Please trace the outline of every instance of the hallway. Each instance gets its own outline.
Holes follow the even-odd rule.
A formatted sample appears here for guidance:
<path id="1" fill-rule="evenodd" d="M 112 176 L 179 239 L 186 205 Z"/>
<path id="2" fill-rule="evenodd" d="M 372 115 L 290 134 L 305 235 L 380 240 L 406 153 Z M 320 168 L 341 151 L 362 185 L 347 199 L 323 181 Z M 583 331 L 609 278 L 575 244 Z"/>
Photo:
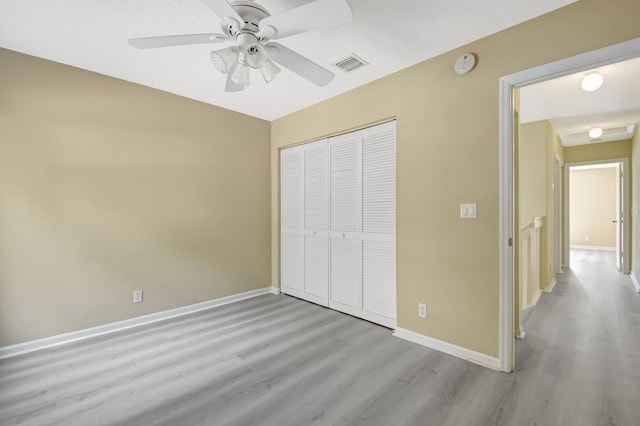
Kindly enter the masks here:
<path id="1" fill-rule="evenodd" d="M 525 386 L 515 385 L 514 391 L 521 394 L 517 397 L 521 418 L 541 424 L 596 424 L 637 425 L 640 418 L 640 295 L 635 292 L 630 277 L 617 271 L 614 251 L 571 249 L 571 268 L 557 277 L 558 282 L 553 292 L 544 294 L 527 326 L 525 339 L 516 343 L 516 383 L 529 384 Z"/>

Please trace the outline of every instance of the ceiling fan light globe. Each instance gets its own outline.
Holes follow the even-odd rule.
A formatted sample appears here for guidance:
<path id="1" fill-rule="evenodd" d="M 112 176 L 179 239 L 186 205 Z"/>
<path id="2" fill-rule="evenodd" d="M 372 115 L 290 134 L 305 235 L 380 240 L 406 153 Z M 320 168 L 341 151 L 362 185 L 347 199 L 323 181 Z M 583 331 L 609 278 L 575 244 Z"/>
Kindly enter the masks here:
<path id="1" fill-rule="evenodd" d="M 226 74 L 231 68 L 233 64 L 237 62 L 238 56 L 237 48 L 233 47 L 226 48 L 211 52 L 211 61 L 215 68 L 223 74 Z"/>
<path id="2" fill-rule="evenodd" d="M 211 61 L 214 66 L 220 73 L 225 74 L 228 72 L 227 66 L 222 58 L 218 53 L 214 51 L 215 52 L 211 52 Z"/>
<path id="3" fill-rule="evenodd" d="M 260 71 L 264 80 L 267 84 L 273 80 L 278 74 L 282 70 L 272 61 L 268 59 L 264 63 L 264 65 L 260 69 Z"/>
<path id="4" fill-rule="evenodd" d="M 242 64 L 238 64 L 233 71 L 231 75 L 231 81 L 241 86 L 246 87 L 250 85 L 250 68 Z"/>

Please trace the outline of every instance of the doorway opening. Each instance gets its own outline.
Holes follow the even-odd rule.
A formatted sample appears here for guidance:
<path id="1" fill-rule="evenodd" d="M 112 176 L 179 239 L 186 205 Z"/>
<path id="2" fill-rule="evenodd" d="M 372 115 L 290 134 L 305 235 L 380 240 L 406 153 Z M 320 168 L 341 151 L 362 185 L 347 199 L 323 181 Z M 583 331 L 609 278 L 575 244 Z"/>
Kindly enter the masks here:
<path id="1" fill-rule="evenodd" d="M 616 266 L 619 271 L 628 274 L 631 269 L 629 255 L 630 239 L 629 230 L 630 216 L 629 186 L 628 159 L 594 161 L 586 163 L 567 163 L 565 173 L 566 188 L 565 199 L 566 213 L 564 218 L 565 224 L 565 265 L 570 268 L 572 249 L 591 249 L 615 251 Z"/>
<path id="2" fill-rule="evenodd" d="M 500 238 L 499 242 L 500 256 L 500 295 L 499 348 L 500 370 L 507 372 L 513 371 L 515 359 L 515 300 L 516 291 L 514 286 L 515 257 L 514 238 L 519 230 L 515 228 L 516 222 L 514 157 L 515 152 L 514 139 L 516 133 L 514 91 L 519 88 L 549 80 L 640 57 L 640 38 L 565 59 L 506 76 L 500 79 L 499 115 L 500 123 L 500 171 L 499 175 L 500 185 Z M 554 227 L 559 226 L 556 221 Z"/>

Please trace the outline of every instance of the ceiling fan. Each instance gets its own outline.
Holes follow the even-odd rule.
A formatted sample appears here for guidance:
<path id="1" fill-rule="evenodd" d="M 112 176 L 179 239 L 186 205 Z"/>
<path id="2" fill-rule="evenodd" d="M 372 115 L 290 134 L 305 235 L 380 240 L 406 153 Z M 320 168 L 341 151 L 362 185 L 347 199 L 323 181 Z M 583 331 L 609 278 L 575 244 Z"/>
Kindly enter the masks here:
<path id="1" fill-rule="evenodd" d="M 230 3 L 225 0 L 202 0 L 218 18 L 224 34 L 213 33 L 176 35 L 128 39 L 129 44 L 137 48 L 143 49 L 195 44 L 236 42 L 231 46 L 211 52 L 211 61 L 217 70 L 227 75 L 225 92 L 241 91 L 250 84 L 250 69 L 259 69 L 265 81 L 268 84 L 280 71 L 279 64 L 318 86 L 324 86 L 334 79 L 334 74 L 313 61 L 274 41 L 285 37 L 305 32 L 352 22 L 352 11 L 346 0 L 318 0 L 272 15 L 263 7 L 251 0 L 235 0 Z"/>

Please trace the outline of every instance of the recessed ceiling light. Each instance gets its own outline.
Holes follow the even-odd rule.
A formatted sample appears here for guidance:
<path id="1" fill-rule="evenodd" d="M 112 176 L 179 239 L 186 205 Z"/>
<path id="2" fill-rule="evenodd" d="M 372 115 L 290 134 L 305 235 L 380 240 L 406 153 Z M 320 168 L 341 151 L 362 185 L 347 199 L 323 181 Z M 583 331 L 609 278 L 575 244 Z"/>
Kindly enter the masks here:
<path id="1" fill-rule="evenodd" d="M 589 92 L 594 91 L 598 89 L 602 86 L 604 79 L 602 75 L 596 72 L 594 72 L 586 75 L 581 82 L 581 86 L 583 90 Z"/>
<path id="2" fill-rule="evenodd" d="M 603 129 L 601 128 L 596 127 L 589 130 L 588 134 L 592 139 L 596 139 L 602 136 L 603 134 Z"/>

